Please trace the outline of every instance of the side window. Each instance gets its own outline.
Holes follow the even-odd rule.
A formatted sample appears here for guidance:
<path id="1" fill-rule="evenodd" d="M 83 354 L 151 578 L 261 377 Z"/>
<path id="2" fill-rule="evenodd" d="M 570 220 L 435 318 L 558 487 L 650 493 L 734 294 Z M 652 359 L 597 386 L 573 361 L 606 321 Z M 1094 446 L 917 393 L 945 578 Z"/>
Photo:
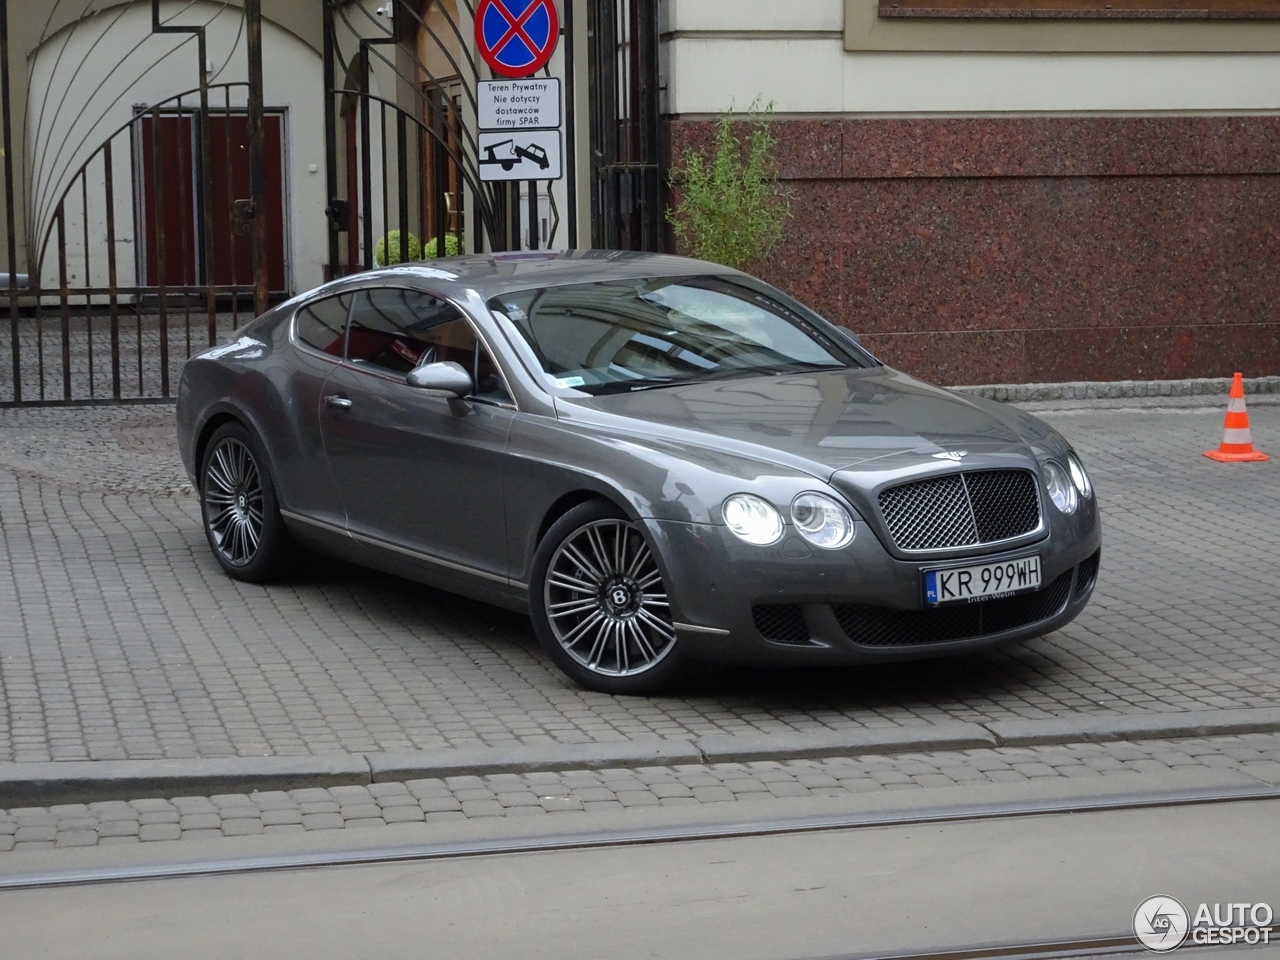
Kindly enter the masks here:
<path id="1" fill-rule="evenodd" d="M 402 376 L 421 364 L 454 361 L 470 372 L 476 385 L 475 397 L 496 402 L 510 401 L 498 369 L 463 315 L 449 303 L 415 291 L 385 288 L 360 292 L 353 307 L 347 342 L 347 359 L 358 365 L 375 367 L 382 371 Z"/>
<path id="2" fill-rule="evenodd" d="M 343 356 L 343 336 L 351 300 L 350 293 L 317 301 L 302 308 L 297 312 L 295 329 L 298 339 L 312 348 L 339 358 Z"/>

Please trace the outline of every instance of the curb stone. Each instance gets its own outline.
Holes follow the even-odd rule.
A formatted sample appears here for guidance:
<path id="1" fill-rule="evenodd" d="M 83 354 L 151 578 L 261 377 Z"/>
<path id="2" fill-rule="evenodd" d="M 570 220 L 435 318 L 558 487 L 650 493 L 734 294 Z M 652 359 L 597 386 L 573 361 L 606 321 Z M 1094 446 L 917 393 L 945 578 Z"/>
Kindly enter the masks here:
<path id="1" fill-rule="evenodd" d="M 984 726 L 974 723 L 953 722 L 912 727 L 750 735 L 721 735 L 699 738 L 696 742 L 707 763 L 746 762 L 752 761 L 942 751 L 997 747 L 996 738 Z"/>
<path id="2" fill-rule="evenodd" d="M 1048 383 L 969 385 L 949 387 L 951 391 L 1003 402 L 1024 402 L 1069 400 L 1207 396 L 1226 398 L 1233 379 L 1224 377 L 1176 380 Z M 1244 379 L 1244 388 L 1247 395 L 1280 394 L 1280 375 Z"/>
<path id="3" fill-rule="evenodd" d="M 259 757 L 177 760 L 104 761 L 65 761 L 0 764 L 0 809 L 147 797 L 167 798 L 391 782 L 465 775 L 705 764 L 845 756 L 849 757 L 1075 743 L 1185 738 L 1280 732 L 1280 707 L 1126 716 L 1081 716 L 971 723 L 927 724 L 917 727 L 703 737 L 696 740 L 658 740 L 605 743 L 526 745 L 514 749 L 474 747 L 413 752 L 307 757 Z"/>
<path id="4" fill-rule="evenodd" d="M 443 748 L 435 750 L 395 753 L 374 753 L 365 755 L 373 782 L 393 782 L 467 775 L 481 776 L 502 773 L 526 773 L 560 769 L 602 769 L 611 767 L 664 766 L 679 764 L 698 764 L 706 761 L 693 740 L 648 740 L 589 743 L 524 745 L 514 749 L 482 747 Z"/>
<path id="5" fill-rule="evenodd" d="M 1122 740 L 1188 738 L 1274 732 L 1280 730 L 1280 708 L 1241 709 L 1130 716 L 1081 716 L 1031 720 L 992 721 L 984 725 L 1002 745 L 1010 747 L 1089 742 L 1108 742 Z"/>
<path id="6" fill-rule="evenodd" d="M 283 790 L 370 782 L 369 763 L 363 755 L 266 757 L 240 757 L 184 760 L 62 761 L 0 764 L 0 809 L 18 807 L 157 797 L 200 796 L 268 790 Z"/>

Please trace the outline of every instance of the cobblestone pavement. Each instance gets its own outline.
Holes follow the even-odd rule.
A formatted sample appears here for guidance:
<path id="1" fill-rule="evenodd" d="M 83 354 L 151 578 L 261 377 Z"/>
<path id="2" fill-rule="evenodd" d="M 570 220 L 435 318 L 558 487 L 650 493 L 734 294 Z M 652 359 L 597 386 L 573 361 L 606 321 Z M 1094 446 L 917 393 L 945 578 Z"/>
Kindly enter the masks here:
<path id="1" fill-rule="evenodd" d="M 1119 410 L 1093 404 L 1041 412 L 1078 445 L 1094 474 L 1103 504 L 1106 548 L 1097 598 L 1078 621 L 1044 638 L 995 652 L 916 664 L 822 671 L 735 670 L 699 675 L 668 697 L 626 699 L 584 692 L 569 684 L 537 651 L 527 619 L 392 578 L 320 560 L 292 584 L 264 588 L 232 583 L 216 567 L 199 528 L 197 506 L 176 463 L 167 408 L 0 410 L 0 761 L 330 754 L 548 742 L 572 743 L 918 725 L 951 719 L 977 722 L 1086 713 L 1112 715 L 1280 705 L 1280 463 L 1220 466 L 1199 455 L 1221 437 L 1222 408 L 1152 406 L 1126 400 Z M 1255 443 L 1280 456 L 1280 406 L 1252 404 Z"/>
<path id="2" fill-rule="evenodd" d="M 627 769 L 476 776 L 202 797 L 101 802 L 0 811 L 0 851 L 383 827 L 389 824 L 607 811 L 643 807 L 713 804 L 806 797 L 838 797 L 852 794 L 1063 778 L 1078 779 L 1199 769 L 1230 771 L 1264 784 L 1280 785 L 1280 734 L 1199 739 L 976 750 L 874 757 L 644 767 Z"/>

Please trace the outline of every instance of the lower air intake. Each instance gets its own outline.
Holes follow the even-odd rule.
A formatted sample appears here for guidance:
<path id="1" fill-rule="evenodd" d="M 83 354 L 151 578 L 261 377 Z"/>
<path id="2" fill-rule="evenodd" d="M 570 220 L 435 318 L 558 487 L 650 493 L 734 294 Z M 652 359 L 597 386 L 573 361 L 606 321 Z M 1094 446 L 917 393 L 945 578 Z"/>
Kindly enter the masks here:
<path id="1" fill-rule="evenodd" d="M 840 604 L 833 607 L 837 619 L 848 638 L 859 645 L 875 647 L 915 646 L 964 640 L 995 634 L 1044 621 L 1060 613 L 1070 597 L 1073 571 L 1067 571 L 1041 591 L 995 600 L 914 611 L 905 611 L 860 604 Z"/>
<path id="2" fill-rule="evenodd" d="M 1079 565 L 1075 591 L 1075 596 L 1081 596 L 1090 590 L 1096 582 L 1100 564 L 1100 551 L 1094 554 Z"/>
<path id="3" fill-rule="evenodd" d="M 753 619 L 756 627 L 762 636 L 774 642 L 789 644 L 806 644 L 811 640 L 810 632 L 801 607 L 794 604 L 785 605 L 757 605 L 752 608 Z"/>

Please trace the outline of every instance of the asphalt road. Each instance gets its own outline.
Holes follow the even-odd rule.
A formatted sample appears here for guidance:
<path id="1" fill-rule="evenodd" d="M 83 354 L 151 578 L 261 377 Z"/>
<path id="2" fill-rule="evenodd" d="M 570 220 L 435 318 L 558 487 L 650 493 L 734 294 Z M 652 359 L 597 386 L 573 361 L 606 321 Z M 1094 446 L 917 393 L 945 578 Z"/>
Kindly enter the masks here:
<path id="1" fill-rule="evenodd" d="M 676 843 L 396 864 L 0 892 L 4 956 L 22 957 L 223 960 L 228 957 L 497 958 L 581 960 L 663 957 L 770 960 L 928 952 L 981 944 L 1030 944 L 1126 935 L 1138 904 L 1156 893 L 1176 897 L 1194 913 L 1199 903 L 1280 903 L 1273 844 L 1280 800 L 1200 807 L 1161 808 Z M 1274 946 L 1241 951 L 1259 959 L 1280 955 Z"/>

